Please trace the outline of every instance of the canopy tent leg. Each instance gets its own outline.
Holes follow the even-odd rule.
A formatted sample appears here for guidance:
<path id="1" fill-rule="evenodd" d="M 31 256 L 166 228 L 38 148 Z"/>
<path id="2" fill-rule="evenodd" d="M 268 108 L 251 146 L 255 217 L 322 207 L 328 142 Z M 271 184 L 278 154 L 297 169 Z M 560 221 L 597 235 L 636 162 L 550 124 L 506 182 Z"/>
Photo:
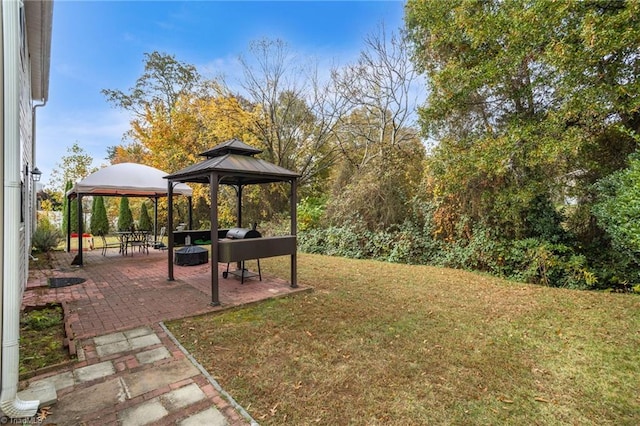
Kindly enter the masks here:
<path id="1" fill-rule="evenodd" d="M 78 193 L 77 198 L 77 215 L 78 223 L 77 221 L 78 237 L 78 253 L 72 261 L 71 264 L 73 265 L 82 266 L 83 264 L 83 229 L 82 201 L 82 195 Z"/>

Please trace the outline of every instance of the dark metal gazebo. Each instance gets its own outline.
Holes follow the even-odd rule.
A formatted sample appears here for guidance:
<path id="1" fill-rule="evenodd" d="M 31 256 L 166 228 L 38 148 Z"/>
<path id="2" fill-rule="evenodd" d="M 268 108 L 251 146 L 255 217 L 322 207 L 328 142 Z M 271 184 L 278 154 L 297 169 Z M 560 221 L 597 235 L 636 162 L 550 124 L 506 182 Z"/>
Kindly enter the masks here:
<path id="1" fill-rule="evenodd" d="M 260 258 L 287 255 L 291 255 L 291 274 L 290 283 L 291 287 L 297 287 L 297 245 L 296 240 L 297 216 L 297 182 L 299 174 L 253 156 L 262 152 L 236 139 L 230 139 L 199 155 L 206 158 L 202 162 L 192 165 L 165 177 L 168 181 L 168 196 L 169 204 L 168 213 L 169 229 L 173 231 L 173 209 L 172 194 L 177 183 L 194 183 L 209 184 L 211 203 L 210 215 L 211 227 L 210 231 L 211 251 L 211 275 L 212 305 L 219 305 L 219 291 L 218 262 L 228 263 Z M 290 235 L 238 240 L 226 239 L 219 234 L 218 217 L 218 191 L 220 185 L 230 185 L 235 187 L 237 194 L 237 227 L 242 228 L 242 188 L 247 185 L 262 184 L 288 181 L 290 185 L 290 210 L 291 222 Z M 169 231 L 168 240 L 168 280 L 174 280 L 173 252 L 174 248 L 174 233 Z"/>

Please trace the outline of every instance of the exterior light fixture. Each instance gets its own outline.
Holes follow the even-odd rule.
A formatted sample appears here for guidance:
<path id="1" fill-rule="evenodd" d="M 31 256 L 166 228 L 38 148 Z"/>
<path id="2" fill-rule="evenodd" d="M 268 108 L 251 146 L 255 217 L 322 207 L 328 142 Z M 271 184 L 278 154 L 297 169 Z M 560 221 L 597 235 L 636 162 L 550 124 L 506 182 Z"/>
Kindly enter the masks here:
<path id="1" fill-rule="evenodd" d="M 34 182 L 36 182 L 40 181 L 40 180 L 42 173 L 36 166 L 31 172 L 32 178 Z"/>

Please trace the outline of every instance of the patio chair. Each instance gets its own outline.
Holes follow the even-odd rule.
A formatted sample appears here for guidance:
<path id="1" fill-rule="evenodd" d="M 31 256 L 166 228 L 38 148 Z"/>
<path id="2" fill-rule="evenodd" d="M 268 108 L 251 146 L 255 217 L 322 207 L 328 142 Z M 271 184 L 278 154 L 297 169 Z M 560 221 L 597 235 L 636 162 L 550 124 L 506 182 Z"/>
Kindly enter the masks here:
<path id="1" fill-rule="evenodd" d="M 108 242 L 104 234 L 100 234 L 100 236 L 102 243 L 102 255 L 105 256 L 108 248 L 119 248 L 121 253 L 123 248 L 122 245 L 121 241 L 115 242 Z"/>
<path id="2" fill-rule="evenodd" d="M 166 250 L 167 248 L 166 244 L 164 243 L 164 239 L 166 235 L 166 227 L 162 226 L 164 227 L 161 227 L 159 237 L 158 235 L 158 240 L 154 241 L 153 246 L 154 249 Z"/>
<path id="3" fill-rule="evenodd" d="M 149 255 L 149 246 L 151 245 L 149 241 L 150 235 L 147 231 L 133 231 L 129 236 L 128 240 L 128 244 L 131 248 L 138 247 L 138 252 L 145 252 Z"/>

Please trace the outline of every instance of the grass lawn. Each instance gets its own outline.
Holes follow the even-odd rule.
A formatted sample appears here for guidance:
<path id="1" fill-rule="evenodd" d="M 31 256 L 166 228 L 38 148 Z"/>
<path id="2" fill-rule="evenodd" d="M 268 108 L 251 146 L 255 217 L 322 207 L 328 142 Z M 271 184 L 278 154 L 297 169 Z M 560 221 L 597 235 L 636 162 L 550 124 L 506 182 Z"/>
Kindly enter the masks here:
<path id="1" fill-rule="evenodd" d="M 19 372 L 22 377 L 28 377 L 40 369 L 69 361 L 71 357 L 68 351 L 64 346 L 64 339 L 63 308 L 59 305 L 48 305 L 30 309 L 21 313 L 20 324 L 20 349 Z"/>
<path id="2" fill-rule="evenodd" d="M 640 299 L 637 295 L 600 293 L 549 288 L 515 283 L 463 271 L 303 254 L 299 256 L 299 282 L 313 286 L 316 291 L 217 314 L 171 322 L 166 325 L 192 354 L 257 421 L 264 425 L 305 424 L 340 425 L 510 424 L 519 425 L 640 425 Z M 288 278 L 288 258 L 263 259 L 263 271 Z M 244 285 L 261 285 L 258 281 Z"/>

